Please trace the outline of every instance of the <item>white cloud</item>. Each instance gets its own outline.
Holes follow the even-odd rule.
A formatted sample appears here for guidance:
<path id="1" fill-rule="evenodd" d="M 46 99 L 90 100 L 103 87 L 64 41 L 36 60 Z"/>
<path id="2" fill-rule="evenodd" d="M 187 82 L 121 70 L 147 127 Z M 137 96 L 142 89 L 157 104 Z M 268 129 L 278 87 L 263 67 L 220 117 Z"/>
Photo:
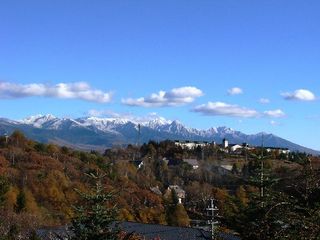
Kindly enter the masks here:
<path id="1" fill-rule="evenodd" d="M 298 89 L 291 93 L 290 92 L 282 93 L 281 95 L 287 100 L 292 100 L 307 101 L 311 101 L 316 100 L 316 95 L 309 90 L 305 89 Z"/>
<path id="2" fill-rule="evenodd" d="M 281 124 L 273 120 L 271 120 L 270 123 L 272 126 L 279 126 Z"/>
<path id="3" fill-rule="evenodd" d="M 260 98 L 259 101 L 261 104 L 266 104 L 270 103 L 270 100 L 266 98 Z"/>
<path id="4" fill-rule="evenodd" d="M 229 95 L 238 95 L 243 93 L 243 90 L 241 88 L 237 87 L 234 87 L 228 90 L 228 92 Z"/>
<path id="5" fill-rule="evenodd" d="M 278 109 L 274 110 L 264 111 L 264 115 L 268 117 L 278 118 L 285 117 L 286 115 L 281 109 Z"/>
<path id="6" fill-rule="evenodd" d="M 54 85 L 48 85 L 39 83 L 23 84 L 18 84 L 7 82 L 0 82 L 0 98 L 21 98 L 34 96 L 49 97 L 67 99 L 79 99 L 89 101 L 104 103 L 111 101 L 111 92 L 104 92 L 100 90 L 92 89 L 88 84 L 84 82 L 66 83 L 61 83 Z"/>
<path id="7" fill-rule="evenodd" d="M 196 98 L 202 96 L 203 92 L 199 89 L 195 87 L 187 86 L 185 87 L 175 88 L 167 92 L 163 91 L 159 91 L 158 93 L 154 93 L 147 97 L 143 97 L 135 99 L 133 98 L 122 99 L 122 103 L 131 106 L 153 107 L 174 106 L 178 106 L 193 102 Z"/>
<path id="8" fill-rule="evenodd" d="M 193 110 L 195 112 L 199 112 L 205 115 L 221 116 L 240 117 L 247 118 L 258 117 L 259 113 L 255 110 L 250 109 L 238 106 L 239 105 L 233 105 L 222 102 L 208 102 L 207 104 L 203 104 L 195 107 Z"/>

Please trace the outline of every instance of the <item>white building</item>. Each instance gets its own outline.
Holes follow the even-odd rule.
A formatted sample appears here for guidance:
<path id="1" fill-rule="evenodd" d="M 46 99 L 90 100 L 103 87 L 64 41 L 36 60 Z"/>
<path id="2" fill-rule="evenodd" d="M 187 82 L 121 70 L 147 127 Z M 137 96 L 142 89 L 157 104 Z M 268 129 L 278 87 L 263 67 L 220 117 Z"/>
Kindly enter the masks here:
<path id="1" fill-rule="evenodd" d="M 287 148 L 281 148 L 271 147 L 267 147 L 266 150 L 268 152 L 276 152 L 276 151 L 280 153 L 280 154 L 284 154 L 288 155 L 290 152 L 291 151 Z"/>
<path id="2" fill-rule="evenodd" d="M 280 152 L 287 155 L 288 154 L 290 153 L 290 150 L 288 149 L 280 149 Z"/>
<path id="3" fill-rule="evenodd" d="M 227 148 L 228 148 L 229 144 L 228 140 L 224 138 L 222 142 L 222 147 Z"/>
<path id="4" fill-rule="evenodd" d="M 131 162 L 131 163 L 137 167 L 137 169 L 141 169 L 144 165 L 144 162 L 141 160 L 134 160 L 129 162 Z"/>
<path id="5" fill-rule="evenodd" d="M 185 149 L 191 149 L 195 148 L 199 146 L 200 147 L 204 147 L 209 145 L 209 143 L 208 142 L 196 141 L 175 141 L 175 145 L 178 146 L 180 146 Z"/>
<path id="6" fill-rule="evenodd" d="M 231 152 L 236 152 L 238 150 L 243 148 L 244 147 L 238 144 L 234 144 L 236 145 L 232 145 L 231 148 L 230 146 Z"/>

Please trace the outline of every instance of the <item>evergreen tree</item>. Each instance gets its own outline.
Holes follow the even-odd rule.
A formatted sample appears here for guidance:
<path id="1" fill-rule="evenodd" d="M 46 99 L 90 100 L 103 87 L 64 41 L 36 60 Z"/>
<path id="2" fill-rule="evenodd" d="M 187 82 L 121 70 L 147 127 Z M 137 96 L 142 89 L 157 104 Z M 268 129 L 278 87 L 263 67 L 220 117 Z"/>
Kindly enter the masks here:
<path id="1" fill-rule="evenodd" d="M 26 196 L 24 191 L 22 190 L 21 190 L 18 195 L 16 201 L 16 212 L 19 213 L 25 210 L 26 206 Z"/>
<path id="2" fill-rule="evenodd" d="M 242 239 L 254 239 L 267 240 L 284 239 L 301 240 L 319 239 L 320 229 L 320 203 L 319 198 L 320 194 L 319 185 L 320 181 L 319 176 L 319 172 L 312 169 L 311 164 L 305 163 L 300 175 L 294 181 L 290 181 L 294 185 L 281 184 L 273 179 L 270 174 L 266 175 L 261 175 L 266 169 L 260 167 L 258 163 L 251 173 L 253 173 L 251 185 L 259 187 L 259 192 L 251 196 L 249 205 L 241 212 L 239 220 L 239 228 L 238 230 L 241 234 Z"/>
<path id="3" fill-rule="evenodd" d="M 95 181 L 95 186 L 91 193 L 86 193 L 76 190 L 76 191 L 80 196 L 84 203 L 79 206 L 74 206 L 75 212 L 75 216 L 72 221 L 72 228 L 74 235 L 73 240 L 113 240 L 118 239 L 119 230 L 115 223 L 117 216 L 118 210 L 116 206 L 108 206 L 114 199 L 114 193 L 106 193 L 103 188 L 101 181 L 104 175 L 96 174 L 92 173 L 87 175 L 91 179 Z"/>
<path id="4" fill-rule="evenodd" d="M 168 200 L 167 211 L 166 216 L 168 224 L 172 226 L 189 226 L 190 224 L 190 220 L 186 210 L 185 210 L 184 206 L 180 203 L 176 192 L 174 191 L 176 190 L 171 190 L 171 195 L 169 199 Z"/>
<path id="5" fill-rule="evenodd" d="M 249 180 L 249 184 L 258 188 L 259 190 L 259 194 L 252 197 L 256 198 L 256 201 L 259 201 L 262 207 L 263 207 L 265 199 L 268 194 L 267 192 L 270 190 L 272 185 L 276 183 L 279 180 L 274 178 L 271 175 L 271 163 L 267 164 L 268 162 L 268 157 L 262 155 L 253 155 L 251 156 L 255 159 L 254 160 L 249 162 L 249 173 L 250 175 Z"/>
<path id="6" fill-rule="evenodd" d="M 171 217 L 171 224 L 177 226 L 185 227 L 186 226 L 190 226 L 190 220 L 188 215 L 187 212 L 182 204 L 178 203 L 174 208 L 174 210 Z"/>
<path id="7" fill-rule="evenodd" d="M 5 195 L 9 189 L 9 183 L 5 177 L 1 176 L 0 177 L 0 206 L 1 208 L 5 200 Z"/>
<path id="8" fill-rule="evenodd" d="M 246 208 L 239 214 L 240 217 L 239 222 L 241 235 L 245 239 L 272 239 L 272 236 L 275 236 L 275 232 L 279 230 L 285 223 L 281 221 L 281 217 L 277 216 L 287 207 L 287 201 L 284 200 L 285 196 L 281 192 L 273 191 L 272 186 L 278 181 L 271 176 L 271 171 L 270 164 L 266 164 L 268 158 L 262 155 L 251 155 L 254 159 L 249 162 L 248 168 L 250 176 L 248 180 L 249 185 L 254 187 L 258 190 L 250 194 L 250 201 Z"/>

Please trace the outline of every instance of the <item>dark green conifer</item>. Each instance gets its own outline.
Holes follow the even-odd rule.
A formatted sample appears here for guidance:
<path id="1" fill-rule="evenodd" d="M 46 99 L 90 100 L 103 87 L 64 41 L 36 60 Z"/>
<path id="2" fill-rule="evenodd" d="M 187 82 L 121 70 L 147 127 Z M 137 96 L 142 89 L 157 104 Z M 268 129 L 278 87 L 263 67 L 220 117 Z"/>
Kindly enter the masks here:
<path id="1" fill-rule="evenodd" d="M 18 195 L 16 201 L 16 212 L 19 213 L 25 210 L 26 206 L 26 196 L 24 191 L 22 190 L 21 190 Z"/>
<path id="2" fill-rule="evenodd" d="M 118 210 L 116 205 L 109 206 L 114 200 L 114 193 L 111 192 L 107 193 L 105 192 L 103 187 L 101 181 L 104 175 L 96 174 L 92 173 L 87 175 L 89 178 L 95 182 L 95 186 L 90 193 L 86 193 L 76 190 L 76 191 L 80 196 L 83 202 L 84 203 L 78 206 L 74 206 L 75 212 L 75 216 L 72 221 L 72 228 L 74 235 L 73 240 L 114 240 L 118 239 L 119 231 L 115 224 L 117 217 Z"/>
<path id="3" fill-rule="evenodd" d="M 0 177 L 0 207 L 2 206 L 4 201 L 5 201 L 5 195 L 9 189 L 9 183 L 7 179 L 5 177 L 1 176 Z"/>

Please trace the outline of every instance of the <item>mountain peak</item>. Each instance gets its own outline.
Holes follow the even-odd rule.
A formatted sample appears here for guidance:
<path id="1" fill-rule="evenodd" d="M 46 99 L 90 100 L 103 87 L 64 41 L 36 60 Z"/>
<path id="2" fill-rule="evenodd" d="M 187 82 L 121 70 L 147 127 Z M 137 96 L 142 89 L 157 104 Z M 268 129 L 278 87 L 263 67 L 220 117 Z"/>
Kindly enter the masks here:
<path id="1" fill-rule="evenodd" d="M 99 148 L 107 146 L 111 146 L 116 142 L 123 145 L 136 142 L 137 140 L 137 128 L 139 123 L 144 127 L 141 136 L 141 141 L 146 142 L 150 140 L 155 140 L 159 141 L 168 139 L 175 140 L 219 141 L 225 137 L 230 143 L 239 144 L 244 142 L 256 146 L 261 146 L 262 135 L 263 136 L 264 146 L 277 147 L 283 147 L 288 148 L 293 151 L 301 151 L 319 155 L 319 152 L 298 145 L 269 133 L 261 133 L 249 135 L 224 126 L 220 127 L 214 127 L 204 130 L 187 127 L 179 121 L 170 121 L 160 117 L 146 118 L 117 118 L 110 118 L 88 117 L 75 119 L 69 118 L 58 118 L 50 114 L 42 115 L 38 115 L 29 117 L 19 121 L 13 121 L 6 119 L 1 119 L 0 124 L 0 128 L 9 133 L 14 129 L 18 129 L 25 130 L 30 137 L 36 140 L 47 141 L 59 139 L 58 141 L 67 142 L 75 146 L 87 146 Z M 31 128 L 41 128 L 41 132 L 35 131 Z M 74 137 L 76 135 L 81 137 Z"/>
<path id="2" fill-rule="evenodd" d="M 26 118 L 19 121 L 21 123 L 35 126 L 36 127 L 40 127 L 45 123 L 49 121 L 55 120 L 59 119 L 58 118 L 51 114 L 41 115 L 43 114 L 37 114 L 39 115 L 30 116 Z"/>
<path id="3" fill-rule="evenodd" d="M 176 125 L 182 125 L 182 124 L 179 120 L 175 120 L 171 122 L 173 123 L 171 124 Z"/>
<path id="4" fill-rule="evenodd" d="M 221 126 L 216 128 L 217 132 L 228 133 L 233 133 L 236 131 L 233 129 L 225 126 Z"/>
<path id="5" fill-rule="evenodd" d="M 153 129 L 155 129 L 163 126 L 172 124 L 172 121 L 166 119 L 162 117 L 158 117 L 147 121 L 145 123 L 141 123 L 145 126 L 147 126 Z"/>
<path id="6" fill-rule="evenodd" d="M 33 121 L 39 119 L 49 119 L 56 118 L 54 115 L 50 114 L 44 114 L 46 115 L 41 114 L 37 114 L 37 115 L 30 116 L 23 119 L 24 120 L 29 121 Z"/>
<path id="7" fill-rule="evenodd" d="M 254 135 L 259 136 L 263 137 L 261 136 L 267 136 L 272 135 L 272 134 L 265 132 L 260 132 Z"/>

